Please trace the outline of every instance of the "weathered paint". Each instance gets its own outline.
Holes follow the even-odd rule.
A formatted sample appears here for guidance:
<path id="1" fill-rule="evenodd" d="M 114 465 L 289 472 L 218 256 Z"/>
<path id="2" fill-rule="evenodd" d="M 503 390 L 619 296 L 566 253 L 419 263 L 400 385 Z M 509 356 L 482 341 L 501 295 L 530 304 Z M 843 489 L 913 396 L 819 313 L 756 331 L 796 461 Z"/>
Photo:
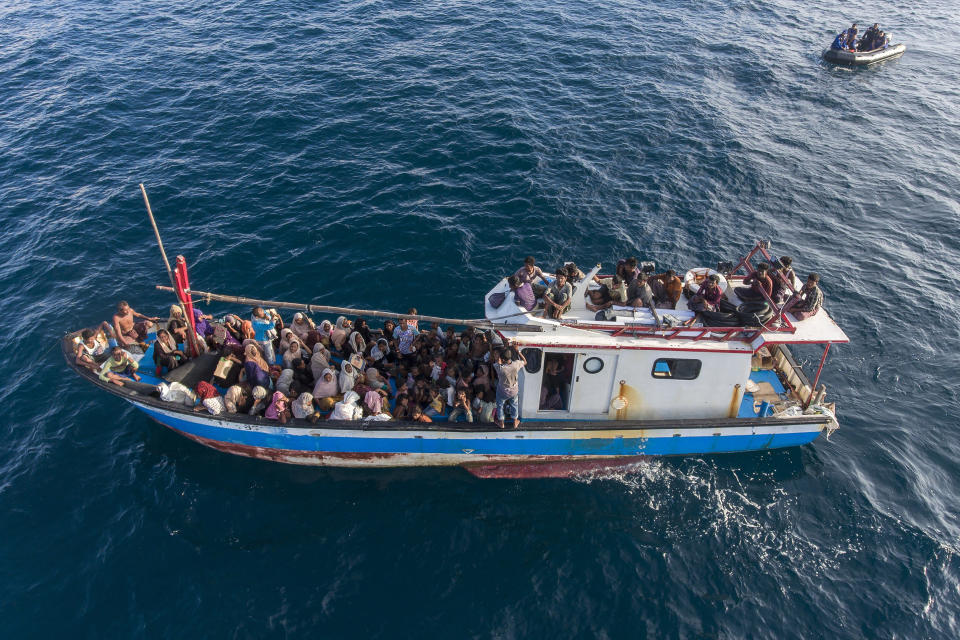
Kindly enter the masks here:
<path id="1" fill-rule="evenodd" d="M 552 463 L 595 460 L 609 463 L 644 455 L 675 455 L 748 451 L 805 444 L 817 438 L 823 427 L 819 424 L 792 424 L 786 420 L 781 424 L 751 427 L 728 427 L 685 429 L 680 433 L 675 429 L 619 429 L 578 431 L 564 430 L 512 431 L 395 431 L 357 424 L 358 429 L 289 429 L 282 426 L 264 426 L 232 423 L 201 414 L 186 414 L 133 403 L 158 422 L 195 441 L 220 451 L 283 463 L 321 466 L 374 467 Z"/>

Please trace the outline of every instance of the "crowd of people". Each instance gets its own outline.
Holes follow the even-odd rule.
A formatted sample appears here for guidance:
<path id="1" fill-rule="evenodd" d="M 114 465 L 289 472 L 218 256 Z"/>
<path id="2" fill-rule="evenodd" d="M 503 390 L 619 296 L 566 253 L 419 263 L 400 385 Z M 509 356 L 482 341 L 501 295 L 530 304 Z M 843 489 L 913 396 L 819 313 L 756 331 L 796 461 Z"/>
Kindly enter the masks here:
<path id="1" fill-rule="evenodd" d="M 831 44 L 830 48 L 855 52 L 869 52 L 887 48 L 890 42 L 889 36 L 879 28 L 879 24 L 875 23 L 860 37 L 857 23 L 853 23 L 851 27 L 839 33 Z"/>
<path id="2" fill-rule="evenodd" d="M 195 385 L 196 409 L 215 415 L 245 413 L 285 423 L 292 418 L 310 420 L 401 420 L 429 423 L 442 416 L 449 421 L 481 422 L 518 427 L 518 374 L 526 362 L 525 356 L 495 333 L 468 327 L 458 333 L 454 327 L 419 326 L 417 310 L 412 307 L 405 316 L 385 320 L 379 329 L 372 328 L 363 317 L 316 321 L 303 312 L 295 313 L 288 325 L 276 310 L 254 307 L 248 319 L 231 313 L 219 319 L 192 307 L 195 340 L 190 340 L 191 325 L 181 305 L 171 305 L 167 319 L 140 314 L 124 301 L 119 303 L 111 322 L 82 332 L 76 347 L 76 363 L 98 374 L 102 381 L 123 386 L 131 379 L 139 381 L 144 358 L 138 359 L 132 353 L 151 353 L 156 378 L 189 362 L 194 345 L 200 352 L 218 354 L 219 360 L 212 378 Z M 656 309 L 675 308 L 682 296 L 683 283 L 672 269 L 658 275 L 647 272 L 634 257 L 618 261 L 614 276 L 594 278 L 598 286 L 588 291 L 587 307 L 601 317 L 615 305 L 647 306 L 660 324 Z M 546 316 L 559 318 L 572 302 L 572 282 L 581 282 L 586 276 L 571 262 L 548 277 L 530 256 L 507 281 L 518 307 L 531 312 L 541 305 Z M 761 299 L 764 293 L 800 319 L 814 315 L 822 303 L 817 274 L 810 274 L 806 285 L 796 293 L 784 283 L 793 281 L 792 260 L 783 256 L 772 269 L 763 262 L 735 293 L 743 300 Z M 706 279 L 687 306 L 696 312 L 715 308 L 724 298 L 715 276 Z"/>
<path id="3" fill-rule="evenodd" d="M 193 307 L 198 349 L 221 356 L 214 375 L 190 390 L 196 397 L 195 409 L 215 415 L 244 413 L 285 423 L 292 418 L 310 420 L 401 420 L 429 423 L 442 416 L 451 421 L 495 423 L 502 428 L 519 426 L 519 371 L 526 363 L 524 356 L 494 333 L 468 327 L 460 332 L 434 324 L 420 328 L 414 308 L 396 322 L 389 318 L 376 330 L 363 318 L 316 321 L 299 311 L 288 325 L 275 310 L 255 307 L 247 320 L 231 313 L 218 320 Z M 120 302 L 112 322 L 82 332 L 76 350 L 76 364 L 96 372 L 102 381 L 124 386 L 130 378 L 139 381 L 143 358 L 138 361 L 133 352 L 148 353 L 152 346 L 153 374 L 162 375 L 190 361 L 189 326 L 183 308 L 173 304 L 166 321 L 138 313 L 125 302 Z M 118 343 L 110 348 L 109 337 Z"/>

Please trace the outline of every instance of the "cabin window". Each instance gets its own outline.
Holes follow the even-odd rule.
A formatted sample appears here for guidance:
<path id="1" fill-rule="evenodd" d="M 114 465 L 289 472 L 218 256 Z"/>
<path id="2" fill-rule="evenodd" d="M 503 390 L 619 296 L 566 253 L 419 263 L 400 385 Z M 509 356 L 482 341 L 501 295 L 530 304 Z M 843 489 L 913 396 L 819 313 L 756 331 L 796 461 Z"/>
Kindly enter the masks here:
<path id="1" fill-rule="evenodd" d="M 603 369 L 604 365 L 604 361 L 600 358 L 596 357 L 592 357 L 585 360 L 583 364 L 583 368 L 587 373 L 594 374 L 599 372 Z"/>
<path id="2" fill-rule="evenodd" d="M 563 411 L 568 410 L 571 385 L 573 379 L 575 354 L 569 353 L 546 353 L 544 357 L 544 372 L 542 378 L 539 403 L 539 411 Z"/>
<path id="3" fill-rule="evenodd" d="M 526 360 L 525 369 L 527 373 L 534 374 L 540 370 L 541 366 L 541 356 L 542 352 L 540 349 L 532 348 L 527 348 L 520 350 Z"/>
<path id="4" fill-rule="evenodd" d="M 652 376 L 656 378 L 665 379 L 690 380 L 696 379 L 699 375 L 701 368 L 701 361 L 696 359 L 663 358 L 655 360 L 652 370 Z"/>

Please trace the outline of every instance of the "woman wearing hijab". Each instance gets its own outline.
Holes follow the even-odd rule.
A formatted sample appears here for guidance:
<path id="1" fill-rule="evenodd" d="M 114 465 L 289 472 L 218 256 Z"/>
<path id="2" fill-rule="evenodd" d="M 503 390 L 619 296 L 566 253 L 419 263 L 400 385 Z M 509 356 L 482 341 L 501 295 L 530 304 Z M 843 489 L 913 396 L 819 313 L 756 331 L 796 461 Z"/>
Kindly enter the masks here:
<path id="1" fill-rule="evenodd" d="M 196 391 L 197 397 L 201 400 L 201 404 L 197 405 L 194 410 L 201 411 L 205 409 L 212 415 L 219 415 L 225 412 L 225 405 L 223 400 L 213 385 L 205 381 L 201 381 L 197 384 Z"/>
<path id="2" fill-rule="evenodd" d="M 292 332 L 296 335 L 303 344 L 307 344 L 309 333 L 315 329 L 313 322 L 304 314 L 298 311 L 294 316 L 293 321 L 289 327 Z"/>
<path id="3" fill-rule="evenodd" d="M 253 403 L 249 411 L 249 415 L 254 416 L 262 414 L 265 410 L 268 393 L 267 389 L 262 386 L 255 386 L 252 390 Z"/>
<path id="4" fill-rule="evenodd" d="M 356 404 L 359 399 L 358 394 L 352 391 L 346 392 L 342 401 L 337 402 L 329 419 L 332 420 L 359 420 L 362 416 L 362 409 Z"/>
<path id="5" fill-rule="evenodd" d="M 321 373 L 329 367 L 330 352 L 319 342 L 313 346 L 313 353 L 310 360 L 310 369 L 315 381 L 319 380 Z"/>
<path id="6" fill-rule="evenodd" d="M 165 328 L 173 335 L 178 343 L 186 343 L 187 339 L 188 325 L 185 314 L 179 305 L 171 305 L 169 317 Z"/>
<path id="7" fill-rule="evenodd" d="M 154 346 L 153 360 L 158 367 L 166 367 L 168 370 L 172 370 L 187 360 L 186 354 L 179 349 L 175 340 L 169 331 L 161 329 L 157 331 L 157 339 Z"/>
<path id="8" fill-rule="evenodd" d="M 227 414 L 235 414 L 241 412 L 247 401 L 247 395 L 241 385 L 235 384 L 228 389 L 224 396 L 224 403 Z"/>
<path id="9" fill-rule="evenodd" d="M 203 314 L 198 307 L 194 306 L 193 309 L 194 325 L 199 336 L 205 338 L 213 333 L 213 327 L 208 321 L 213 319 L 213 316 L 208 314 Z"/>
<path id="10" fill-rule="evenodd" d="M 324 411 L 331 410 L 340 397 L 340 393 L 337 380 L 333 369 L 329 368 L 325 368 L 317 378 L 312 394 L 316 401 L 319 408 Z"/>
<path id="11" fill-rule="evenodd" d="M 350 322 L 343 315 L 337 318 L 336 324 L 332 332 L 330 337 L 333 349 L 340 352 L 348 336 L 348 332 L 350 331 Z"/>
<path id="12" fill-rule="evenodd" d="M 290 395 L 291 384 L 293 383 L 294 377 L 294 371 L 291 369 L 283 369 L 276 381 L 276 389 L 286 395 Z"/>
<path id="13" fill-rule="evenodd" d="M 304 360 L 308 356 L 306 352 L 302 350 L 301 344 L 297 338 L 293 336 L 288 345 L 286 350 L 282 352 L 282 364 L 285 369 L 292 369 L 294 360 Z"/>
<path id="14" fill-rule="evenodd" d="M 381 395 L 377 391 L 371 390 L 364 395 L 364 404 L 370 415 L 377 415 L 383 412 L 383 400 Z"/>
<path id="15" fill-rule="evenodd" d="M 316 414 L 314 408 L 313 397 L 311 393 L 307 392 L 303 392 L 291 405 L 291 409 L 293 417 L 299 419 L 313 419 Z"/>
<path id="16" fill-rule="evenodd" d="M 275 391 L 270 404 L 263 415 L 268 419 L 273 420 L 278 420 L 281 424 L 285 424 L 292 416 L 289 406 L 290 402 L 286 395 L 280 391 Z"/>
<path id="17" fill-rule="evenodd" d="M 352 364 L 344 360 L 339 377 L 339 384 L 340 392 L 345 394 L 353 389 L 354 386 L 359 373 Z"/>
<path id="18" fill-rule="evenodd" d="M 344 348 L 344 354 L 349 355 L 357 354 L 362 357 L 364 355 L 366 348 L 366 342 L 361 334 L 354 330 L 350 335 L 347 344 Z"/>
<path id="19" fill-rule="evenodd" d="M 244 348 L 244 357 L 245 355 L 244 370 L 245 379 L 251 386 L 261 386 L 270 389 L 271 383 L 269 372 L 269 366 L 262 356 L 260 350 L 255 342 L 248 342 Z"/>

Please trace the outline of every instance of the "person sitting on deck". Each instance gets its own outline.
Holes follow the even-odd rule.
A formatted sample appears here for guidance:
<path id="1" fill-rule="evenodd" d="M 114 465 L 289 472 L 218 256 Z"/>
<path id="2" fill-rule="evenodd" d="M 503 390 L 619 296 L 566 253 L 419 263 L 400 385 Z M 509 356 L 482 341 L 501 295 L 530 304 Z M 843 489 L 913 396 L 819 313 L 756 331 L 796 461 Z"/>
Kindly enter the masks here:
<path id="1" fill-rule="evenodd" d="M 172 370 L 187 360 L 187 355 L 179 348 L 174 338 L 167 330 L 161 329 L 157 333 L 157 339 L 154 344 L 153 361 L 159 367 L 166 367 L 168 371 Z"/>
<path id="2" fill-rule="evenodd" d="M 698 313 L 704 311 L 716 311 L 720 302 L 723 298 L 723 293 L 719 285 L 719 274 L 710 274 L 703 282 L 700 286 L 696 294 L 688 303 L 688 308 L 693 311 Z"/>
<path id="3" fill-rule="evenodd" d="M 664 273 L 649 277 L 649 283 L 653 292 L 654 300 L 658 307 L 663 308 L 675 309 L 677 303 L 682 295 L 683 285 L 683 281 L 679 278 L 674 270 L 670 269 Z"/>
<path id="4" fill-rule="evenodd" d="M 661 320 L 657 312 L 652 290 L 647 282 L 649 277 L 644 273 L 640 273 L 627 289 L 628 304 L 632 306 L 636 309 L 642 306 L 646 306 L 650 311 L 653 316 L 657 327 L 661 327 Z"/>
<path id="5" fill-rule="evenodd" d="M 429 416 L 425 414 L 419 405 L 415 405 L 411 411 L 411 420 L 415 422 L 428 423 L 432 423 L 433 421 Z"/>
<path id="6" fill-rule="evenodd" d="M 213 334 L 213 326 L 209 321 L 213 320 L 213 316 L 209 314 L 204 314 L 198 307 L 194 306 L 193 309 L 194 325 L 198 335 L 205 338 Z"/>
<path id="7" fill-rule="evenodd" d="M 544 317 L 556 318 L 560 318 L 565 311 L 571 306 L 573 292 L 572 287 L 567 281 L 567 277 L 565 271 L 560 271 L 556 273 L 556 279 L 550 287 L 544 294 L 543 298 L 544 306 Z"/>
<path id="8" fill-rule="evenodd" d="M 577 266 L 574 262 L 566 262 L 562 268 L 562 270 L 566 273 L 568 282 L 574 284 L 581 282 L 586 276 Z"/>
<path id="9" fill-rule="evenodd" d="M 308 337 L 311 331 L 315 331 L 315 326 L 311 320 L 306 315 L 301 312 L 298 312 L 294 314 L 293 320 L 289 328 L 299 339 L 302 344 L 307 344 Z"/>
<path id="10" fill-rule="evenodd" d="M 818 285 L 820 278 L 817 273 L 811 273 L 803 287 L 795 294 L 791 298 L 783 307 L 783 311 L 792 313 L 799 320 L 803 320 L 816 314 L 822 306 L 823 300 L 823 294 Z"/>
<path id="11" fill-rule="evenodd" d="M 253 387 L 251 394 L 253 401 L 249 410 L 248 414 L 252 416 L 262 415 L 267 405 L 268 391 L 265 387 L 258 385 Z"/>
<path id="12" fill-rule="evenodd" d="M 273 316 L 273 311 L 269 314 L 261 307 L 258 306 L 253 309 L 251 320 L 252 327 L 254 331 L 254 338 L 261 348 L 264 356 L 265 361 L 269 364 L 274 364 L 276 360 L 273 343 L 273 336 L 275 332 L 275 320 Z"/>
<path id="13" fill-rule="evenodd" d="M 251 398 L 247 388 L 244 385 L 236 384 L 228 388 L 224 396 L 224 404 L 226 412 L 230 414 L 235 414 L 241 412 L 249 411 L 248 402 Z"/>
<path id="14" fill-rule="evenodd" d="M 99 379 L 106 382 L 108 381 L 120 386 L 124 386 L 125 374 L 140 382 L 140 377 L 136 372 L 139 367 L 138 363 L 134 360 L 130 354 L 119 346 L 115 346 L 111 351 L 111 355 L 101 366 L 99 370 Z"/>
<path id="15" fill-rule="evenodd" d="M 76 364 L 84 367 L 94 372 L 98 372 L 102 363 L 110 356 L 107 353 L 108 343 L 100 337 L 97 333 L 90 329 L 84 329 L 81 334 L 81 341 L 77 343 L 75 352 L 76 356 Z"/>
<path id="16" fill-rule="evenodd" d="M 149 331 L 160 318 L 148 317 L 133 310 L 126 301 L 120 301 L 117 306 L 117 311 L 113 316 L 114 337 L 119 345 L 123 347 L 138 345 L 144 352 L 148 347 L 145 341 Z M 140 318 L 141 322 L 135 322 L 135 318 Z"/>
<path id="17" fill-rule="evenodd" d="M 294 418 L 301 419 L 306 419 L 312 422 L 317 422 L 319 418 L 319 414 L 315 409 L 313 395 L 309 392 L 302 392 L 291 405 L 291 411 Z"/>
<path id="18" fill-rule="evenodd" d="M 769 265 L 765 262 L 760 262 L 753 273 L 744 278 L 743 284 L 751 286 L 736 287 L 734 291 L 739 298 L 744 302 L 753 301 L 764 301 L 771 296 L 773 288 L 773 283 L 768 273 L 769 269 Z"/>
<path id="19" fill-rule="evenodd" d="M 792 295 L 795 274 L 792 268 L 792 258 L 788 256 L 783 256 L 774 262 L 770 273 L 770 277 L 772 281 L 772 299 L 778 306 L 782 306 L 785 301 Z"/>
<path id="20" fill-rule="evenodd" d="M 452 411 L 448 414 L 448 422 L 452 423 L 456 422 L 461 415 L 464 416 L 466 422 L 470 423 L 474 422 L 474 418 L 469 400 L 465 391 L 461 390 L 456 392 L 455 400 Z"/>
<path id="21" fill-rule="evenodd" d="M 609 278 L 601 278 L 595 275 L 593 280 L 601 286 L 598 290 L 588 290 L 588 294 L 590 298 L 591 302 L 585 303 L 588 310 L 596 312 L 610 307 L 614 305 L 626 305 L 628 300 L 626 284 L 619 275 L 615 275 Z"/>
<path id="22" fill-rule="evenodd" d="M 195 390 L 198 398 L 201 402 L 193 409 L 198 412 L 206 409 L 210 415 L 219 415 L 226 412 L 225 403 L 215 387 L 207 381 L 199 381 Z"/>
<path id="23" fill-rule="evenodd" d="M 244 350 L 245 361 L 243 366 L 244 380 L 252 386 L 261 386 L 265 388 L 271 388 L 271 380 L 269 372 L 270 368 L 268 364 L 262 355 L 257 343 L 248 341 L 245 345 Z"/>
<path id="24" fill-rule="evenodd" d="M 524 261 L 524 265 L 513 274 L 522 282 L 530 285 L 536 297 L 541 297 L 547 289 L 546 285 L 537 284 L 536 280 L 540 280 L 548 285 L 547 277 L 540 268 L 536 266 L 536 262 L 534 256 L 527 256 Z"/>
<path id="25" fill-rule="evenodd" d="M 536 306 L 536 298 L 531 285 L 529 282 L 521 282 L 520 278 L 515 275 L 511 275 L 507 279 L 508 286 L 514 295 L 514 301 L 518 308 L 522 309 L 528 312 L 533 310 Z"/>
<path id="26" fill-rule="evenodd" d="M 638 261 L 636 257 L 630 257 L 617 262 L 616 273 L 622 280 L 628 286 L 639 276 L 641 272 L 638 266 Z"/>
<path id="27" fill-rule="evenodd" d="M 478 391 L 474 399 L 475 413 L 477 416 L 477 421 L 483 423 L 489 423 L 493 422 L 493 414 L 496 408 L 496 403 L 489 399 L 492 393 L 491 391 Z"/>
<path id="28" fill-rule="evenodd" d="M 312 394 L 320 410 L 324 411 L 328 411 L 332 409 L 337 401 L 342 398 L 340 393 L 336 376 L 332 368 L 326 368 L 317 379 Z"/>
<path id="29" fill-rule="evenodd" d="M 288 344 L 287 350 L 282 353 L 282 366 L 286 369 L 292 369 L 294 360 L 308 360 L 312 354 L 308 354 L 297 337 L 291 333 L 291 339 Z"/>
<path id="30" fill-rule="evenodd" d="M 177 343 L 183 344 L 187 344 L 188 324 L 182 307 L 178 305 L 171 305 L 169 315 L 166 326 L 167 331 L 171 333 L 175 339 Z"/>
<path id="31" fill-rule="evenodd" d="M 340 402 L 337 402 L 328 420 L 359 420 L 362 416 L 362 408 L 357 405 L 360 396 L 355 392 L 351 390 L 346 392 Z"/>
<path id="32" fill-rule="evenodd" d="M 264 417 L 270 420 L 278 420 L 281 424 L 285 424 L 291 417 L 291 412 L 289 407 L 290 401 L 288 397 L 281 391 L 275 391 L 272 397 L 271 402 L 264 412 Z"/>
<path id="33" fill-rule="evenodd" d="M 856 49 L 861 52 L 873 51 L 873 43 L 879 32 L 879 27 L 878 23 L 874 23 L 871 27 L 868 28 L 862 37 Z"/>

